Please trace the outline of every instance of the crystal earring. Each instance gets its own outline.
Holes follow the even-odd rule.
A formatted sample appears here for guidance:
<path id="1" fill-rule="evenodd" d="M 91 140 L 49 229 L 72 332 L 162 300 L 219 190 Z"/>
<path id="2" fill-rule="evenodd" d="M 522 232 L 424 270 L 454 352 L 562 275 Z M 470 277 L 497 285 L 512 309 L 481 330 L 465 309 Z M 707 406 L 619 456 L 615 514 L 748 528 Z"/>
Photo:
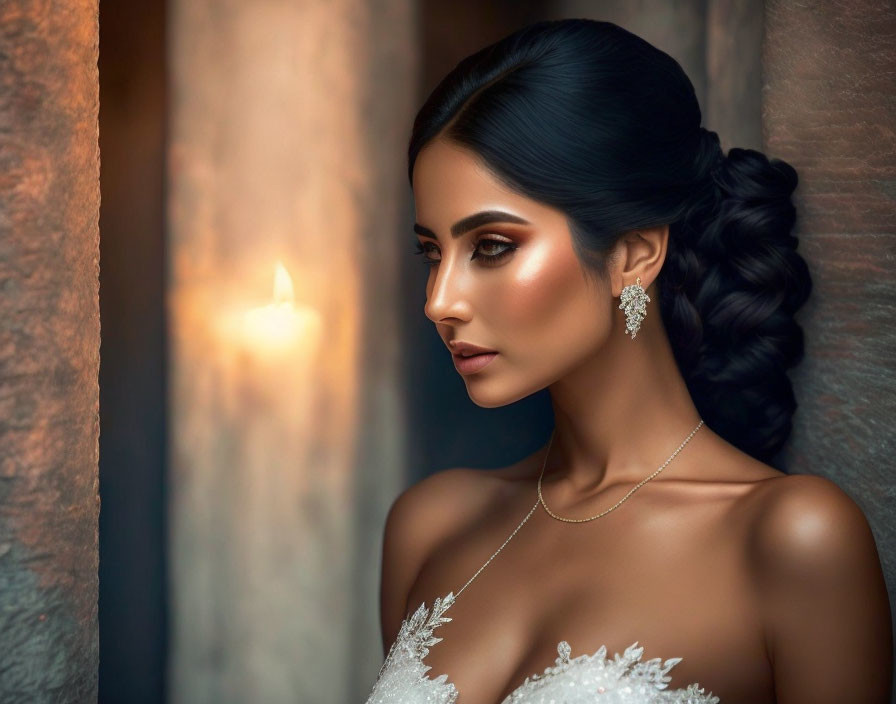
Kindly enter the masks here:
<path id="1" fill-rule="evenodd" d="M 634 339 L 642 321 L 646 315 L 646 303 L 651 300 L 641 285 L 641 280 L 638 275 L 636 283 L 624 287 L 621 293 L 621 302 L 618 308 L 623 309 L 627 318 L 626 333 L 631 333 L 631 339 Z"/>

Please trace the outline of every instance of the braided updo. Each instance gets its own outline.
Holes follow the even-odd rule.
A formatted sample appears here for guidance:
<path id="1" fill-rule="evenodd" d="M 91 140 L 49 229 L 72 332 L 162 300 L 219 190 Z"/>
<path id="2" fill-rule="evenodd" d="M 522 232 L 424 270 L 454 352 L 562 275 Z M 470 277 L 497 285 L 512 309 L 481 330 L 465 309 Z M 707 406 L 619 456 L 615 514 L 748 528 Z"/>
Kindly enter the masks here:
<path id="1" fill-rule="evenodd" d="M 416 116 L 408 150 L 408 176 L 411 181 L 417 153 L 433 138 L 441 135 L 476 152 L 499 179 L 514 190 L 566 213 L 576 252 L 590 274 L 606 277 L 608 254 L 624 231 L 669 224 L 670 232 L 666 258 L 658 278 L 659 308 L 679 367 L 700 415 L 715 432 L 756 458 L 769 463 L 788 438 L 796 402 L 787 371 L 803 357 L 803 333 L 793 316 L 811 294 L 811 277 L 791 232 L 796 218 L 791 198 L 798 176 L 790 164 L 750 149 L 731 148 L 725 156 L 716 133 L 701 127 L 701 114 L 692 83 L 674 58 L 613 23 L 583 19 L 568 19 L 533 23 L 464 59 L 435 88 Z"/>

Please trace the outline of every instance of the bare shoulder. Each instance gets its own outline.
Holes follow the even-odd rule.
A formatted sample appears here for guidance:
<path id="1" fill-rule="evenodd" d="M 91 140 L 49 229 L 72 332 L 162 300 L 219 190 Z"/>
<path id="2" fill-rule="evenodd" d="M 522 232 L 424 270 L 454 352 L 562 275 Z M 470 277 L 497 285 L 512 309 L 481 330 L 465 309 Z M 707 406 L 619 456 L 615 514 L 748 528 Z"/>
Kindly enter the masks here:
<path id="1" fill-rule="evenodd" d="M 782 474 L 761 483 L 761 488 L 752 496 L 751 553 L 760 578 L 771 580 L 803 579 L 835 574 L 847 569 L 876 564 L 878 560 L 873 534 L 862 510 L 854 500 L 833 481 L 822 476 L 805 474 Z"/>
<path id="2" fill-rule="evenodd" d="M 416 570 L 438 541 L 447 535 L 474 510 L 476 501 L 482 496 L 481 487 L 483 480 L 480 470 L 465 468 L 450 468 L 435 472 L 403 490 L 394 500 L 387 515 L 384 533 L 384 560 L 392 555 L 401 557 L 407 572 L 416 574 Z"/>
<path id="3" fill-rule="evenodd" d="M 463 468 L 451 468 L 436 472 L 403 490 L 394 500 L 388 512 L 383 533 L 380 596 L 381 622 L 384 652 L 395 639 L 401 622 L 405 615 L 407 596 L 421 568 L 430 554 L 440 543 L 473 516 L 488 495 L 481 488 L 489 482 L 482 470 Z"/>
<path id="4" fill-rule="evenodd" d="M 400 493 L 391 506 L 387 522 L 396 527 L 405 524 L 412 526 L 417 530 L 435 533 L 450 527 L 453 522 L 475 510 L 477 501 L 484 497 L 483 486 L 488 484 L 490 476 L 487 470 L 456 467 L 438 471 L 413 484 Z"/>
<path id="5" fill-rule="evenodd" d="M 880 560 L 870 525 L 858 504 L 833 481 L 817 475 L 787 475 L 764 482 L 754 498 L 748 554 L 769 658 L 773 665 L 777 701 L 830 703 L 847 701 L 888 702 L 892 669 L 892 636 L 889 600 Z"/>

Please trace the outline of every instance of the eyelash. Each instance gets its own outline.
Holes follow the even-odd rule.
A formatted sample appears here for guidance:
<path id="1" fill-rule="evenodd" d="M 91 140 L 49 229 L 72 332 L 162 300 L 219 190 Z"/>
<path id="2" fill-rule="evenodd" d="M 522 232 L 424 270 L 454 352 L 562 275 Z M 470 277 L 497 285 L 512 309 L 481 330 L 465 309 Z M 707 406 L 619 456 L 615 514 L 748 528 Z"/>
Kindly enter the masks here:
<path id="1" fill-rule="evenodd" d="M 498 254 L 492 255 L 479 255 L 479 258 L 487 261 L 491 265 L 511 254 L 511 252 L 517 248 L 517 245 L 498 240 L 485 238 L 478 241 L 476 250 L 474 250 L 473 259 L 477 258 L 476 253 L 478 250 L 478 245 L 483 243 L 500 245 L 506 248 Z M 429 251 L 428 247 L 423 246 L 419 241 L 416 244 L 415 254 L 422 255 Z M 440 260 L 433 260 L 424 256 L 422 262 L 425 266 L 432 267 L 440 262 Z"/>

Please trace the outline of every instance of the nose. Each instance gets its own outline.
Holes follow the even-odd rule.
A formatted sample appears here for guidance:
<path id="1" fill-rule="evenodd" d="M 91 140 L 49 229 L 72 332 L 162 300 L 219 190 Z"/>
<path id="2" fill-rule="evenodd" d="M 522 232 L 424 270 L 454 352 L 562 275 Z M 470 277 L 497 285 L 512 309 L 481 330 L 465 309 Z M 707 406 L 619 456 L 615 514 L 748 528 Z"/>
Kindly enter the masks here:
<path id="1" fill-rule="evenodd" d="M 466 283 L 464 274 L 454 263 L 443 257 L 439 264 L 434 267 L 429 279 L 427 287 L 427 298 L 424 308 L 425 315 L 435 323 L 443 322 L 447 319 L 466 320 L 470 318 L 471 308 L 466 291 Z"/>

